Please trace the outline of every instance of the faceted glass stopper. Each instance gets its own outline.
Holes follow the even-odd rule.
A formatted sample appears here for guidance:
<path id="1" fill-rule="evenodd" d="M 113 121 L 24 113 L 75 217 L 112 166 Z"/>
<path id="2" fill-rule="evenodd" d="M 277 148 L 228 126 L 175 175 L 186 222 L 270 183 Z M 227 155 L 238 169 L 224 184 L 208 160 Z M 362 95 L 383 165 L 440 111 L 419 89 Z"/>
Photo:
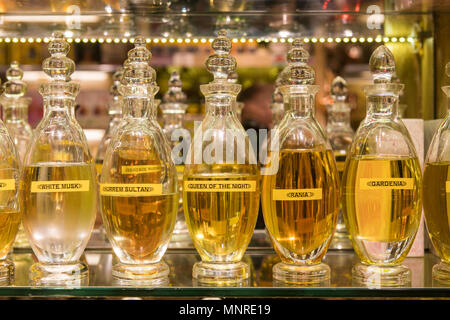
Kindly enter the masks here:
<path id="1" fill-rule="evenodd" d="M 168 91 L 164 94 L 163 99 L 164 103 L 184 103 L 187 96 L 183 93 L 182 88 L 182 83 L 179 75 L 178 72 L 174 71 L 175 72 L 172 72 L 168 82 Z"/>
<path id="2" fill-rule="evenodd" d="M 393 55 L 389 49 L 384 45 L 380 45 L 372 54 L 369 63 L 369 67 L 372 74 L 374 83 L 390 83 L 392 77 L 395 72 L 395 60 Z"/>
<path id="3" fill-rule="evenodd" d="M 218 32 L 218 37 L 213 41 L 212 46 L 214 53 L 207 58 L 206 64 L 207 70 L 213 74 L 215 80 L 226 80 L 231 73 L 236 69 L 236 61 L 234 57 L 229 54 L 231 50 L 232 46 L 230 39 L 226 37 L 226 30 L 222 30 Z"/>
<path id="4" fill-rule="evenodd" d="M 52 39 L 48 46 L 51 57 L 45 59 L 42 65 L 44 72 L 54 80 L 66 81 L 70 81 L 70 77 L 73 73 L 75 69 L 75 63 L 71 59 L 66 57 L 70 49 L 70 46 L 66 40 L 61 32 L 56 32 L 52 34 Z"/>
<path id="5" fill-rule="evenodd" d="M 128 59 L 124 63 L 124 70 L 121 82 L 124 85 L 154 85 L 156 80 L 156 73 L 154 69 L 150 67 L 149 62 L 152 56 L 150 52 L 146 47 L 146 43 L 145 38 L 139 36 L 135 38 L 134 43 L 135 47 L 128 52 Z"/>
<path id="6" fill-rule="evenodd" d="M 314 84 L 315 78 L 315 73 L 313 68 L 307 64 L 309 57 L 309 53 L 303 48 L 301 39 L 296 39 L 293 41 L 293 45 L 292 49 L 288 52 L 287 57 L 288 64 L 285 68 L 280 75 L 280 85 L 310 85 Z"/>
<path id="7" fill-rule="evenodd" d="M 334 101 L 344 102 L 346 99 L 348 92 L 347 82 L 342 78 L 343 77 L 337 76 L 332 82 L 330 90 L 331 95 Z"/>
<path id="8" fill-rule="evenodd" d="M 113 75 L 112 77 L 113 83 L 110 88 L 110 92 L 111 96 L 116 97 L 120 96 L 119 88 L 123 73 L 123 68 L 121 67 L 119 67 Z"/>
<path id="9" fill-rule="evenodd" d="M 13 61 L 10 66 L 10 68 L 6 72 L 7 83 L 6 81 L 3 86 L 4 88 L 4 95 L 7 97 L 19 97 L 23 96 L 26 92 L 27 87 L 26 83 L 22 81 L 23 71 L 19 68 L 19 64 L 15 61 Z"/>

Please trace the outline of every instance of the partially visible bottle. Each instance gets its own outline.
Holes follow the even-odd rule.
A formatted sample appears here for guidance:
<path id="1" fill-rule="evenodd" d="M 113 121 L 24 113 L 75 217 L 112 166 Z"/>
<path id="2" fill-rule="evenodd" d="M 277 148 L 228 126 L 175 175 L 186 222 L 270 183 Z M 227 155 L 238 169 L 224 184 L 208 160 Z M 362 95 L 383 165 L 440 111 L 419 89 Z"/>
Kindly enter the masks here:
<path id="1" fill-rule="evenodd" d="M 19 156 L 17 152 L 16 147 L 4 123 L 0 120 L 0 285 L 8 285 L 13 280 L 14 270 L 14 263 L 7 257 L 15 239 L 21 222 L 21 212 L 19 202 L 18 185 L 19 187 L 20 165 Z M 17 92 L 15 86 L 5 87 L 6 94 L 11 93 L 16 96 Z M 19 88 L 19 93 L 24 88 Z"/>
<path id="2" fill-rule="evenodd" d="M 354 133 L 350 123 L 350 113 L 351 109 L 348 103 L 346 103 L 347 94 L 348 90 L 346 81 L 342 78 L 338 76 L 333 81 L 331 85 L 331 95 L 333 99 L 333 103 L 328 107 L 327 128 L 326 126 L 327 135 L 334 153 L 340 181 L 341 181 L 349 146 L 351 145 Z M 342 212 L 340 208 L 336 228 L 330 248 L 337 249 L 351 249 L 352 247 L 347 230 Z"/>
<path id="3" fill-rule="evenodd" d="M 44 99 L 44 116 L 36 128 L 25 157 L 20 186 L 24 228 L 32 248 L 39 261 L 30 268 L 30 280 L 35 284 L 64 284 L 77 285 L 88 281 L 88 267 L 86 263 L 79 260 L 86 246 L 93 228 L 97 207 L 97 186 L 94 162 L 89 150 L 86 137 L 74 116 L 75 98 L 79 90 L 79 85 L 71 81 L 70 77 L 75 68 L 74 62 L 66 56 L 70 48 L 62 33 L 55 32 L 49 44 L 50 57 L 43 61 L 43 70 L 52 80 L 39 86 L 39 90 Z"/>
<path id="4" fill-rule="evenodd" d="M 100 143 L 98 147 L 97 153 L 95 159 L 95 164 L 97 175 L 100 176 L 106 151 L 109 144 L 113 135 L 115 129 L 117 129 L 122 117 L 122 112 L 123 100 L 121 95 L 119 91 L 119 87 L 120 83 L 123 73 L 123 68 L 120 66 L 113 76 L 113 83 L 110 89 L 110 93 L 112 100 L 108 106 L 108 113 L 110 117 L 109 121 L 108 126 Z"/>
<path id="5" fill-rule="evenodd" d="M 177 219 L 172 237 L 171 245 L 177 247 L 190 245 L 191 240 L 184 215 L 182 196 L 182 188 L 184 167 L 186 154 L 183 154 L 183 149 L 179 150 L 175 147 L 181 142 L 178 140 L 173 140 L 172 135 L 174 133 L 176 138 L 184 135 L 183 118 L 187 107 L 186 100 L 186 96 L 182 90 L 182 84 L 178 72 L 173 71 L 169 79 L 168 86 L 168 90 L 163 97 L 163 102 L 160 106 L 163 118 L 163 130 L 170 144 L 172 152 L 172 158 L 176 166 L 178 181 L 178 187 L 180 196 L 177 213 Z"/>
<path id="6" fill-rule="evenodd" d="M 235 107 L 234 107 L 236 115 L 240 122 L 241 120 L 242 122 L 242 111 L 244 107 L 244 103 L 239 101 L 236 101 L 235 103 Z M 236 71 L 235 71 L 228 75 L 228 82 L 235 84 L 239 83 L 238 82 L 238 75 Z"/>
<path id="7" fill-rule="evenodd" d="M 273 279 L 285 283 L 297 283 L 303 285 L 324 285 L 330 282 L 330 267 L 322 262 L 332 238 L 335 229 L 339 207 L 339 178 L 332 149 L 320 125 L 315 117 L 314 106 L 314 96 L 320 87 L 314 84 L 315 72 L 307 63 L 310 55 L 302 46 L 302 39 L 294 39 L 292 49 L 287 53 L 288 64 L 281 73 L 281 90 L 286 108 L 284 116 L 275 131 L 278 135 L 278 148 L 273 149 L 272 144 L 276 145 L 277 136 L 271 136 L 271 144 L 268 163 L 265 168 L 262 186 L 262 204 L 265 223 L 274 247 L 282 261 L 273 267 Z"/>
<path id="8" fill-rule="evenodd" d="M 393 55 L 386 46 L 382 45 L 375 50 L 370 59 L 369 66 L 375 83 L 365 87 L 367 98 L 367 115 L 358 128 L 348 153 L 342 179 L 342 206 L 345 219 L 353 246 L 361 261 L 353 267 L 352 275 L 355 283 L 373 286 L 409 286 L 411 273 L 409 269 L 401 264 L 411 247 L 420 223 L 422 205 L 421 200 L 422 178 L 420 165 L 414 145 L 408 132 L 402 121 L 396 120 L 397 114 L 398 95 L 403 85 L 390 82 L 395 69 L 395 63 Z"/>
<path id="9" fill-rule="evenodd" d="M 135 37 L 134 46 L 128 53 L 128 58 L 124 63 L 124 70 L 119 90 L 123 98 L 123 109 L 121 122 L 116 130 L 107 149 L 100 178 L 101 211 L 105 228 L 112 247 L 119 261 L 112 266 L 112 275 L 118 281 L 124 283 L 142 282 L 151 285 L 160 285 L 168 281 L 169 268 L 162 258 L 168 246 L 174 228 L 178 203 L 178 194 L 176 169 L 171 157 L 169 142 L 156 121 L 156 107 L 153 99 L 159 88 L 156 85 L 156 71 L 148 65 L 152 53 L 145 47 L 146 43 L 144 37 Z"/>
<path id="10" fill-rule="evenodd" d="M 275 82 L 275 87 L 274 91 L 272 95 L 272 103 L 270 104 L 270 108 L 272 112 L 272 119 L 273 127 L 276 128 L 283 117 L 284 113 L 284 105 L 283 96 L 280 90 L 280 83 L 281 79 L 279 75 Z"/>
<path id="11" fill-rule="evenodd" d="M 447 115 L 435 134 L 429 147 L 425 163 L 424 178 L 423 189 L 424 187 L 424 210 L 427 227 L 430 238 L 441 259 L 440 263 L 434 266 L 432 272 L 433 278 L 439 281 L 450 282 L 450 102 L 448 102 L 448 110 Z M 450 97 L 450 86 L 445 86 L 441 88 L 449 99 Z M 450 78 L 450 62 L 446 66 L 446 73 Z"/>
<path id="12" fill-rule="evenodd" d="M 27 89 L 26 83 L 22 81 L 23 72 L 19 67 L 19 65 L 15 60 L 10 66 L 6 73 L 7 82 L 3 86 L 5 90 L 0 98 L 0 102 L 3 107 L 3 113 L 2 115 L 4 123 L 10 135 L 13 140 L 19 155 L 19 165 L 22 166 L 23 161 L 26 151 L 27 146 L 31 139 L 33 134 L 32 129 L 28 122 L 28 107 L 32 99 L 24 96 Z M 14 244 L 14 248 L 29 248 L 30 246 L 22 225 L 21 223 Z"/>
<path id="13" fill-rule="evenodd" d="M 200 126 L 195 129 L 193 141 L 191 143 L 186 160 L 183 189 L 183 203 L 186 220 L 192 240 L 202 260 L 193 266 L 193 277 L 199 283 L 219 285 L 240 285 L 250 278 L 250 266 L 241 260 L 249 243 L 255 227 L 259 205 L 260 175 L 255 155 L 249 138 L 236 115 L 235 108 L 236 97 L 241 88 L 239 84 L 230 83 L 227 79 L 229 75 L 236 67 L 236 61 L 230 54 L 232 44 L 230 39 L 226 37 L 226 31 L 221 30 L 212 44 L 214 52 L 206 61 L 207 70 L 214 75 L 214 80 L 208 84 L 202 85 L 201 90 L 206 98 L 206 114 Z"/>

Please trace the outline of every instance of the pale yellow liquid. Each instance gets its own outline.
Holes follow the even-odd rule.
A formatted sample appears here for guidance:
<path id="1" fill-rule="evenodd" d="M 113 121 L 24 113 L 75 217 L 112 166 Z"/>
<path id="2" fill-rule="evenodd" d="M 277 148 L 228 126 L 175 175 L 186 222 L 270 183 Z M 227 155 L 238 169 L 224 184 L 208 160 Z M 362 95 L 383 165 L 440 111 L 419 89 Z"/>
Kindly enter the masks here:
<path id="1" fill-rule="evenodd" d="M 240 261 L 250 241 L 256 222 L 259 205 L 259 177 L 254 174 L 257 170 L 256 165 L 236 165 L 250 174 L 237 174 L 229 173 L 233 166 L 225 165 L 214 165 L 211 173 L 188 175 L 184 175 L 184 181 L 194 181 L 211 182 L 224 180 L 229 181 L 256 181 L 256 191 L 240 192 L 196 192 L 183 190 L 183 203 L 186 221 L 194 244 L 204 262 L 236 262 Z"/>
<path id="2" fill-rule="evenodd" d="M 339 186 L 337 174 L 333 159 L 334 155 L 331 151 L 301 150 L 293 150 L 285 149 L 280 151 L 279 158 L 279 169 L 276 174 L 263 176 L 262 197 L 262 203 L 265 223 L 270 233 L 275 248 L 284 262 L 293 262 L 293 256 L 297 256 L 301 260 L 307 260 L 311 262 L 320 262 L 328 246 L 333 235 L 339 207 Z M 322 200 L 273 200 L 273 189 L 313 189 L 322 188 Z"/>
<path id="3" fill-rule="evenodd" d="M 92 164 L 64 163 L 44 163 L 36 166 L 25 166 L 21 182 L 21 202 L 23 213 L 23 224 L 31 244 L 40 262 L 49 263 L 65 263 L 77 261 L 82 253 L 89 239 L 94 224 L 97 207 L 97 198 L 95 176 Z M 73 192 L 49 192 L 31 193 L 31 181 L 57 181 L 59 180 L 89 180 L 89 191 Z"/>
<path id="4" fill-rule="evenodd" d="M 421 170 L 417 158 L 410 158 L 402 157 L 390 159 L 370 156 L 349 159 L 348 168 L 343 177 L 343 186 L 342 205 L 347 226 L 355 249 L 363 262 L 370 263 L 393 263 L 400 262 L 407 254 L 417 231 L 421 214 Z M 414 189 L 391 189 L 387 187 L 380 189 L 360 190 L 360 182 L 361 178 L 412 178 L 414 182 Z"/>
<path id="5" fill-rule="evenodd" d="M 442 260 L 450 264 L 450 186 L 446 190 L 446 185 L 450 180 L 450 162 L 441 162 L 439 163 L 432 163 L 426 165 L 424 173 L 424 193 L 423 197 L 424 205 L 424 210 L 428 231 L 433 244 Z"/>
<path id="6" fill-rule="evenodd" d="M 110 240 L 114 250 L 122 263 L 139 264 L 154 263 L 159 261 L 164 253 L 170 240 L 175 223 L 178 200 L 177 186 L 175 181 L 173 192 L 154 196 L 131 196 L 127 195 L 107 196 L 101 195 L 102 217 Z M 113 154 L 113 162 L 116 166 L 110 169 L 111 174 L 108 179 L 108 183 L 119 184 L 123 183 L 130 184 L 158 184 L 163 182 L 165 166 L 162 166 L 156 154 L 150 150 L 121 149 Z M 144 173 L 126 174 L 121 173 L 126 171 L 123 166 L 136 168 L 140 166 L 152 166 L 150 171 Z M 173 169 L 174 179 L 176 174 Z"/>

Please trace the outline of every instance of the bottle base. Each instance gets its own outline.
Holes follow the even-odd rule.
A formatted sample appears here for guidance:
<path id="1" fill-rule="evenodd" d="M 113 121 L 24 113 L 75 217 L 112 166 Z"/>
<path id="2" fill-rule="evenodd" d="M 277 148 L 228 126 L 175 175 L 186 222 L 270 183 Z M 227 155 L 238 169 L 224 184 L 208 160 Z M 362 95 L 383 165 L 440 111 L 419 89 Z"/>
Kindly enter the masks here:
<path id="1" fill-rule="evenodd" d="M 409 268 L 403 265 L 393 265 L 385 266 L 371 265 L 361 263 L 355 264 L 352 269 L 352 280 L 355 286 L 361 285 L 370 288 L 380 288 L 387 287 L 385 288 L 406 287 L 411 285 L 411 272 Z"/>
<path id="2" fill-rule="evenodd" d="M 234 284 L 238 284 L 249 278 L 250 272 L 249 265 L 243 261 L 235 263 L 218 263 L 198 262 L 194 264 L 193 271 L 193 277 L 196 281 L 197 284 L 202 284 L 223 285 L 225 286 Z"/>
<path id="3" fill-rule="evenodd" d="M 11 283 L 14 278 L 14 273 L 15 269 L 14 264 L 11 260 L 7 259 L 0 261 L 0 285 L 6 285 L 11 284 Z"/>
<path id="4" fill-rule="evenodd" d="M 344 233 L 338 233 L 336 232 L 333 237 L 333 238 L 329 247 L 330 249 L 341 250 L 349 250 L 353 248 L 352 244 L 348 236 L 348 234 Z"/>
<path id="5" fill-rule="evenodd" d="M 308 265 L 289 264 L 282 262 L 280 262 L 273 267 L 273 278 L 277 283 L 282 284 L 289 284 L 307 286 L 324 286 L 329 285 L 330 279 L 330 267 L 323 263 Z"/>
<path id="6" fill-rule="evenodd" d="M 432 273 L 433 280 L 436 280 L 441 282 L 450 283 L 450 264 L 442 261 L 440 263 L 433 266 Z"/>
<path id="7" fill-rule="evenodd" d="M 148 285 L 152 286 L 168 284 L 168 278 L 170 271 L 168 266 L 165 262 L 161 261 L 156 263 L 150 264 L 135 265 L 119 263 L 113 265 L 112 270 L 112 275 L 115 281 L 121 283 L 125 285 L 127 284 L 132 285 L 133 283 L 143 285 Z"/>
<path id="8" fill-rule="evenodd" d="M 32 265 L 30 269 L 30 280 L 33 285 L 52 286 L 83 286 L 88 284 L 89 278 L 89 270 L 87 265 L 83 262 L 79 262 L 72 264 L 46 264 L 38 262 Z"/>

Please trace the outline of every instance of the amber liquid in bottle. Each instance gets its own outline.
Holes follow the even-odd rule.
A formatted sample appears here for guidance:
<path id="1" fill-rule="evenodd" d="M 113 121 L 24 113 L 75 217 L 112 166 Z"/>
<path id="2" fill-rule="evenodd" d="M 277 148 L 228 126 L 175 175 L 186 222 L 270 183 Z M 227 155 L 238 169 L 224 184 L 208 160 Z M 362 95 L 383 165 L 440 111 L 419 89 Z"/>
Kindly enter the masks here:
<path id="1" fill-rule="evenodd" d="M 239 191 L 238 187 L 231 191 L 212 191 L 198 185 L 200 191 L 187 191 L 184 187 L 184 209 L 186 221 L 195 246 L 204 261 L 222 262 L 235 262 L 240 261 L 251 238 L 256 223 L 257 215 L 247 212 L 258 212 L 259 202 L 259 183 L 258 176 L 244 173 L 236 174 L 230 173 L 234 165 L 220 164 L 212 165 L 212 170 L 205 174 L 185 175 L 184 180 L 185 187 L 190 182 L 202 183 L 206 185 L 217 182 L 235 183 L 237 187 L 248 182 L 255 183 L 251 191 Z M 256 165 L 239 165 L 241 172 L 256 172 L 251 167 Z"/>
<path id="2" fill-rule="evenodd" d="M 102 208 L 104 223 L 110 237 L 110 241 L 115 242 L 115 252 L 123 261 L 132 260 L 134 264 L 138 261 L 144 263 L 154 263 L 159 261 L 166 249 L 175 221 L 176 211 L 178 204 L 178 193 L 147 196 L 130 196 L 130 194 L 109 196 L 110 195 L 101 195 Z M 112 156 L 117 162 L 117 171 L 112 175 L 109 183 L 118 184 L 160 184 L 161 171 L 163 167 L 152 152 L 147 150 L 142 151 L 134 149 L 121 149 Z"/>
<path id="3" fill-rule="evenodd" d="M 272 192 L 265 192 L 262 198 L 266 225 L 272 236 L 275 249 L 279 254 L 283 261 L 293 263 L 297 258 L 307 259 L 311 263 L 319 263 L 327 251 L 322 248 L 329 245 L 333 233 L 339 207 L 339 183 L 333 177 L 331 165 L 334 163 L 332 151 L 308 150 L 293 150 L 285 149 L 280 151 L 278 173 L 273 175 L 267 175 L 263 177 L 263 190 L 272 190 Z M 304 189 L 315 189 L 316 195 L 321 194 L 321 199 L 283 200 L 282 198 L 274 199 L 275 189 L 290 190 L 294 192 L 309 192 Z M 289 197 L 289 192 L 285 192 L 285 196 Z"/>
<path id="4" fill-rule="evenodd" d="M 433 244 L 442 260 L 447 263 L 450 263 L 450 162 L 445 162 L 428 163 L 425 168 L 424 174 L 423 193 L 424 209 L 428 230 Z"/>
<path id="5" fill-rule="evenodd" d="M 359 256 L 364 263 L 375 264 L 380 260 L 380 264 L 390 264 L 385 248 L 390 248 L 391 252 L 401 253 L 400 257 L 394 254 L 392 263 L 401 262 L 406 256 L 408 247 L 412 245 L 412 241 L 407 242 L 415 233 L 421 218 L 417 213 L 421 205 L 420 174 L 420 167 L 417 158 L 404 157 L 390 158 L 379 156 L 360 156 L 349 159 L 347 174 L 343 177 L 343 208 L 346 213 L 346 222 L 350 232 L 353 236 L 352 240 L 355 250 L 360 252 Z M 392 182 L 391 178 L 400 180 Z M 400 186 L 406 183 L 408 187 Z M 396 184 L 400 187 L 391 187 Z"/>

